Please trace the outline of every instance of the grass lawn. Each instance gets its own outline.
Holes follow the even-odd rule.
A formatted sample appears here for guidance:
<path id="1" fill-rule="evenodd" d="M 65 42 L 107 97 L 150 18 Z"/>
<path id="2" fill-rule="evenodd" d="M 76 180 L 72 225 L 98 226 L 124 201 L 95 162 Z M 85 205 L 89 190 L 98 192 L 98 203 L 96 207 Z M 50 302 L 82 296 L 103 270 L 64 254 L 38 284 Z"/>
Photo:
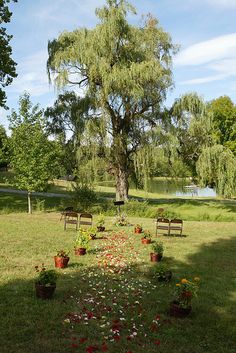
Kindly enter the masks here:
<path id="1" fill-rule="evenodd" d="M 72 228 L 64 232 L 60 214 L 51 212 L 31 215 L 20 213 L 0 214 L 1 263 L 0 280 L 0 353 L 53 353 L 76 352 L 147 353 L 151 352 L 172 353 L 236 353 L 236 327 L 235 323 L 236 311 L 236 271 L 236 234 L 234 222 L 184 222 L 184 237 L 173 237 L 159 236 L 165 247 L 163 262 L 169 265 L 173 272 L 173 278 L 169 284 L 159 283 L 153 275 L 154 264 L 149 261 L 150 245 L 141 245 L 141 236 L 133 233 L 133 226 L 119 228 L 112 226 L 112 218 L 106 217 L 106 232 L 91 243 L 89 253 L 84 256 L 75 256 L 73 252 L 73 240 L 75 232 Z M 54 299 L 46 301 L 36 299 L 34 288 L 35 271 L 34 266 L 44 262 L 48 269 L 54 267 L 53 257 L 60 248 L 71 249 L 69 267 L 58 271 L 60 274 Z M 201 279 L 198 297 L 193 300 L 193 310 L 188 318 L 179 320 L 168 315 L 169 302 L 173 299 L 174 284 L 182 278 L 190 279 L 198 275 Z M 130 218 L 130 224 L 142 223 L 144 227 L 155 233 L 153 219 Z"/>

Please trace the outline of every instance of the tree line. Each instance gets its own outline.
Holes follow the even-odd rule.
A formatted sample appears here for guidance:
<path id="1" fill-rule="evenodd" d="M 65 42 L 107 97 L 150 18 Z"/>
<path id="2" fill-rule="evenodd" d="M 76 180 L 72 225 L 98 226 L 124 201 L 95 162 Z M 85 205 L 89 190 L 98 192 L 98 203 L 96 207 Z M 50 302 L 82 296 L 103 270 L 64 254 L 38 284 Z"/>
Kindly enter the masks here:
<path id="1" fill-rule="evenodd" d="M 170 108 L 165 107 L 165 100 L 168 90 L 173 86 L 171 66 L 173 56 L 177 50 L 177 46 L 173 44 L 170 35 L 162 29 L 157 19 L 148 14 L 139 26 L 130 25 L 127 19 L 129 13 L 136 14 L 135 9 L 125 0 L 107 0 L 106 5 L 96 10 L 98 24 L 92 29 L 83 28 L 68 32 L 64 32 L 57 38 L 48 42 L 48 59 L 47 66 L 49 78 L 58 88 L 63 89 L 53 106 L 38 114 L 39 109 L 31 106 L 29 94 L 25 93 L 19 100 L 19 113 L 13 112 L 10 119 L 12 132 L 11 155 L 11 164 L 17 169 L 14 144 L 20 146 L 20 135 L 17 131 L 23 124 L 27 124 L 26 131 L 33 135 L 28 124 L 44 134 L 46 140 L 42 140 L 45 147 L 48 146 L 49 164 L 50 160 L 57 161 L 59 168 L 53 167 L 54 172 L 76 175 L 85 184 L 93 184 L 96 180 L 113 177 L 116 185 L 116 200 L 128 200 L 129 181 L 132 177 L 138 187 L 144 187 L 148 178 L 156 176 L 191 177 L 196 178 L 201 185 L 211 185 L 216 187 L 218 193 L 226 197 L 231 197 L 235 194 L 236 168 L 235 158 L 236 152 L 236 107 L 229 97 L 223 96 L 207 103 L 195 93 L 187 94 L 177 98 Z M 21 113 L 23 106 L 31 112 L 30 120 Z M 82 93 L 80 97 L 75 91 L 79 88 Z M 54 136 L 53 142 L 49 140 L 49 136 Z M 18 139 L 14 143 L 14 132 Z M 31 171 L 31 179 L 36 178 Z M 36 166 L 32 159 L 30 165 Z M 50 151 L 53 144 L 54 154 Z M 21 149 L 28 149 L 25 145 Z"/>

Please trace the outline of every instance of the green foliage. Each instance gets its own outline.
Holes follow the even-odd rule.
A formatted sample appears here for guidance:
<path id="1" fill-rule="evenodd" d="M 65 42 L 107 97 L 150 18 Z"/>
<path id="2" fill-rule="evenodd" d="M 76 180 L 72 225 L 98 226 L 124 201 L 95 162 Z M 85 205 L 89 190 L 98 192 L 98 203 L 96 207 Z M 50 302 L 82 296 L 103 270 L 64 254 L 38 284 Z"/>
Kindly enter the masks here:
<path id="1" fill-rule="evenodd" d="M 36 271 L 38 275 L 37 280 L 36 278 L 36 283 L 39 284 L 43 285 L 48 286 L 55 284 L 57 284 L 56 283 L 58 276 L 55 270 L 46 270 L 46 268 L 43 263 L 41 267 L 39 270 L 39 266 L 35 266 Z"/>
<path id="2" fill-rule="evenodd" d="M 90 207 L 95 203 L 97 202 L 97 197 L 95 192 L 92 188 L 92 187 L 87 184 L 76 182 L 73 186 L 73 192 L 72 196 L 76 205 L 76 208 L 80 211 L 89 211 Z"/>
<path id="3" fill-rule="evenodd" d="M 176 300 L 177 300 L 181 307 L 186 308 L 190 306 L 192 298 L 196 296 L 199 284 L 199 278 L 197 277 L 195 277 L 193 281 L 190 281 L 185 278 L 181 279 L 181 281 L 180 282 L 176 284 L 175 291 Z"/>
<path id="4" fill-rule="evenodd" d="M 217 144 L 221 144 L 227 147 L 236 155 L 236 107 L 230 98 L 226 96 L 222 96 L 210 102 L 209 109 L 213 116 L 213 130 L 212 134 Z"/>
<path id="5" fill-rule="evenodd" d="M 171 57 L 176 48 L 172 43 L 170 36 L 160 27 L 157 20 L 150 15 L 147 16 L 143 24 L 139 27 L 131 26 L 127 20 L 128 13 L 135 10 L 125 1 L 110 0 L 101 8 L 96 10 L 99 22 L 94 29 L 78 29 L 72 32 L 64 32 L 59 37 L 48 44 L 48 69 L 49 75 L 56 73 L 55 83 L 59 87 L 64 87 L 68 84 L 73 84 L 84 88 L 86 93 L 91 99 L 98 110 L 102 111 L 108 120 L 108 125 L 112 135 L 109 172 L 116 176 L 117 199 L 128 199 L 128 178 L 130 171 L 130 157 L 136 150 L 140 143 L 142 135 L 148 126 L 155 124 L 157 113 L 168 89 L 172 86 L 171 69 Z M 78 76 L 79 80 L 74 79 Z"/>
<path id="6" fill-rule="evenodd" d="M 161 255 L 163 254 L 164 249 L 163 242 L 159 241 L 154 241 L 151 246 L 152 249 L 154 253 Z"/>
<path id="7" fill-rule="evenodd" d="M 10 156 L 8 155 L 10 154 L 9 147 L 9 139 L 7 136 L 5 128 L 1 125 L 0 126 L 0 167 L 5 167 L 8 165 Z"/>
<path id="8" fill-rule="evenodd" d="M 90 230 L 83 228 L 79 228 L 78 232 L 75 238 L 74 245 L 75 248 L 83 248 L 88 249 L 89 247 L 90 239 L 89 234 L 90 236 Z"/>
<path id="9" fill-rule="evenodd" d="M 17 76 L 15 66 L 16 68 L 16 63 L 11 57 L 12 49 L 9 43 L 13 36 L 7 34 L 6 29 L 2 25 L 10 22 L 11 17 L 12 13 L 9 10 L 8 4 L 12 1 L 10 0 L 0 0 L 0 25 L 1 23 L 0 32 L 0 48 L 1 46 L 0 55 L 0 107 L 8 108 L 5 106 L 6 100 L 6 95 L 4 91 L 1 87 L 5 87 L 11 84 L 12 80 Z M 17 2 L 17 0 L 12 0 L 13 2 Z"/>
<path id="10" fill-rule="evenodd" d="M 59 167 L 58 158 L 60 154 L 60 150 L 59 147 L 55 141 L 49 141 L 47 135 L 44 130 L 44 123 L 42 119 L 42 112 L 38 106 L 32 106 L 29 95 L 25 93 L 19 100 L 19 113 L 13 112 L 9 119 L 11 124 L 10 127 L 12 131 L 11 145 L 12 155 L 11 163 L 14 169 L 15 184 L 18 188 L 26 190 L 30 192 L 35 191 L 45 191 L 48 186 L 48 181 L 59 174 Z"/>
<path id="11" fill-rule="evenodd" d="M 104 214 L 100 213 L 97 219 L 96 226 L 99 227 L 104 227 L 105 223 L 105 218 Z"/>
<path id="12" fill-rule="evenodd" d="M 203 185 L 215 185 L 218 193 L 223 196 L 229 198 L 235 195 L 236 189 L 236 159 L 232 152 L 228 149 L 220 145 L 214 145 L 214 146 L 204 149 L 198 160 L 197 165 L 197 170 L 199 177 L 200 183 Z"/>
<path id="13" fill-rule="evenodd" d="M 70 251 L 68 250 L 61 250 L 57 251 L 57 252 L 55 256 L 58 257 L 64 257 L 62 258 L 68 257 Z"/>

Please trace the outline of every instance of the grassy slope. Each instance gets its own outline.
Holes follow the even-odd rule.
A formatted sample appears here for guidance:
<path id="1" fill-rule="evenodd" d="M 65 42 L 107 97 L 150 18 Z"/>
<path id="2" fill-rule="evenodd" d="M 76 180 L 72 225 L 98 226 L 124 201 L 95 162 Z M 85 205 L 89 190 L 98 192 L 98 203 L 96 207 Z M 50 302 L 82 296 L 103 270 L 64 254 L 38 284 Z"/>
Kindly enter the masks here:
<path id="1" fill-rule="evenodd" d="M 234 223 L 194 222 L 184 222 L 184 238 L 159 236 L 165 245 L 164 262 L 170 265 L 174 273 L 173 281 L 168 285 L 158 284 L 151 274 L 153 265 L 149 260 L 150 246 L 140 245 L 140 235 L 134 235 L 131 227 L 124 228 L 129 238 L 118 242 L 113 249 L 107 250 L 113 253 L 120 251 L 128 264 L 127 271 L 120 275 L 112 275 L 98 267 L 99 261 L 104 261 L 104 248 L 109 244 L 114 244 L 111 231 L 107 233 L 108 240 L 99 239 L 92 242 L 90 253 L 83 257 L 76 257 L 71 250 L 70 267 L 62 271 L 58 282 L 55 298 L 51 301 L 36 300 L 34 292 L 34 266 L 44 262 L 48 268 L 53 268 L 53 259 L 56 249 L 73 247 L 74 230 L 63 231 L 63 224 L 59 221 L 60 215 L 55 213 L 27 215 L 16 214 L 0 215 L 1 260 L 0 265 L 0 310 L 1 314 L 0 329 L 0 353 L 85 352 L 87 345 L 107 343 L 108 352 L 119 353 L 130 351 L 137 353 L 157 352 L 168 353 L 235 353 L 235 300 L 236 236 Z M 182 277 L 190 278 L 196 275 L 202 277 L 198 298 L 193 301 L 193 311 L 190 317 L 183 320 L 170 318 L 168 314 L 168 306 L 176 282 Z M 112 298 L 117 297 L 117 311 L 103 312 L 103 319 L 77 323 L 67 323 L 68 316 L 81 311 L 84 305 L 89 306 L 85 299 L 101 295 L 104 299 L 99 299 L 107 304 Z M 119 316 L 125 316 L 127 327 L 122 328 L 120 341 L 114 342 L 106 339 L 110 334 L 109 325 Z M 129 218 L 132 223 L 142 223 L 144 227 L 154 231 L 154 223 L 151 219 Z M 130 325 L 137 325 L 137 339 L 127 340 Z M 160 314 L 160 326 L 156 331 L 150 332 L 152 320 Z M 111 218 L 107 219 L 107 229 L 112 230 Z M 102 311 L 101 303 L 98 308 L 90 306 L 90 310 Z M 84 337 L 88 339 L 85 343 L 78 343 L 79 339 Z M 78 344 L 80 348 L 72 348 L 73 344 Z M 155 345 L 156 340 L 160 340 L 160 345 Z M 144 340 L 148 345 L 142 347 Z M 139 304 L 135 304 L 138 298 Z"/>

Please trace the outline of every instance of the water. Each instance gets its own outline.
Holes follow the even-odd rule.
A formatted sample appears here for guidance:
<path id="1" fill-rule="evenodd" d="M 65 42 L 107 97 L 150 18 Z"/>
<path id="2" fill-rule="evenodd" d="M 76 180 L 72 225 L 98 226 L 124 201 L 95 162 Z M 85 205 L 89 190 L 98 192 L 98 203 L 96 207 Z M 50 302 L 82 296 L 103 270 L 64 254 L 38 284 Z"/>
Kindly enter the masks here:
<path id="1" fill-rule="evenodd" d="M 150 179 L 147 183 L 147 192 L 153 193 L 164 194 L 173 196 L 186 197 L 216 197 L 217 195 L 215 190 L 209 187 L 201 188 L 197 186 L 192 186 L 192 183 L 188 180 L 183 179 L 178 181 L 169 179 Z M 114 181 L 107 181 L 100 184 L 106 186 L 114 186 Z M 136 188 L 134 184 L 130 183 L 130 188 Z"/>
<path id="2" fill-rule="evenodd" d="M 195 185 L 194 185 L 188 180 L 183 179 L 178 181 L 172 180 L 167 180 L 153 179 L 148 181 L 147 186 L 147 191 L 149 192 L 177 196 L 182 197 L 180 196 L 192 197 L 196 196 L 197 197 L 215 197 L 217 196 L 216 191 L 212 188 L 209 187 L 201 188 Z"/>

